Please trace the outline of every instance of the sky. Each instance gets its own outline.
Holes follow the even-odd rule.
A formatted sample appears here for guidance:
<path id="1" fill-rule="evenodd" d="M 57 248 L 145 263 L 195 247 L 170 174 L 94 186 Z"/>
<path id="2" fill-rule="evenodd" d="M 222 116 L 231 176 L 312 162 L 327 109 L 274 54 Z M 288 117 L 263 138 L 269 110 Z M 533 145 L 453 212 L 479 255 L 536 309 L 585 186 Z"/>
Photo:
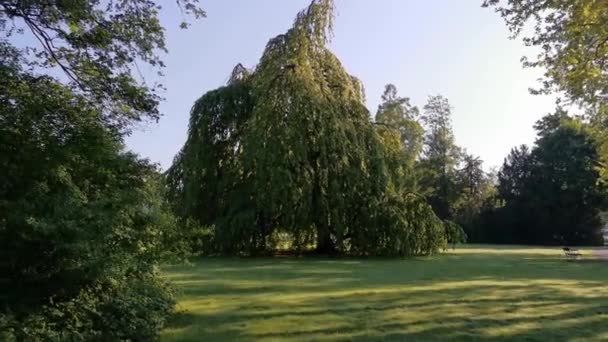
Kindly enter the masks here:
<path id="1" fill-rule="evenodd" d="M 534 143 L 533 123 L 556 107 L 553 96 L 536 96 L 529 94 L 528 88 L 536 85 L 543 70 L 522 68 L 520 58 L 524 55 L 533 56 L 534 51 L 524 46 L 521 40 L 508 40 L 509 33 L 500 16 L 489 9 L 481 8 L 481 0 L 432 0 L 424 1 L 402 0 L 336 0 L 337 13 L 330 48 L 342 62 L 348 72 L 362 80 L 366 90 L 368 108 L 375 114 L 385 83 L 395 83 L 401 96 L 409 97 L 414 105 L 422 109 L 429 95 L 441 94 L 448 98 L 453 108 L 453 126 L 457 144 L 484 161 L 484 168 L 499 167 L 513 146 Z M 297 12 L 308 5 L 309 0 L 201 0 L 201 6 L 207 11 L 207 18 L 197 21 L 187 30 L 178 29 L 182 16 L 171 1 L 163 9 L 161 20 L 166 27 L 168 54 L 165 59 L 167 66 L 163 80 L 167 90 L 160 108 L 164 115 L 159 122 L 138 126 L 127 140 L 127 147 L 167 169 L 186 140 L 190 109 L 195 101 L 206 92 L 225 84 L 232 69 L 238 62 L 250 68 L 256 65 L 269 39 L 286 31 L 292 24 Z"/>

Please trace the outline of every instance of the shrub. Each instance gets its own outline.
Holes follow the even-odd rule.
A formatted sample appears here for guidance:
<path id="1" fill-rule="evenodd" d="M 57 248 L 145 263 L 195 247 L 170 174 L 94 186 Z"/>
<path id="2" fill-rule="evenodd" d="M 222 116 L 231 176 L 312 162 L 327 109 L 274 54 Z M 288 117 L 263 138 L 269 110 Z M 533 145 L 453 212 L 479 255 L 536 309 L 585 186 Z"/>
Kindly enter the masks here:
<path id="1" fill-rule="evenodd" d="M 124 147 L 120 136 L 106 127 L 99 113 L 64 87 L 45 77 L 36 78 L 0 67 L 0 168 L 0 239 L 0 328 L 2 340 L 70 340 L 148 340 L 157 334 L 173 304 L 172 296 L 166 284 L 159 280 L 155 267 L 166 254 L 181 248 L 167 244 L 180 234 L 160 195 L 160 177 L 154 166 L 132 154 L 123 152 Z"/>

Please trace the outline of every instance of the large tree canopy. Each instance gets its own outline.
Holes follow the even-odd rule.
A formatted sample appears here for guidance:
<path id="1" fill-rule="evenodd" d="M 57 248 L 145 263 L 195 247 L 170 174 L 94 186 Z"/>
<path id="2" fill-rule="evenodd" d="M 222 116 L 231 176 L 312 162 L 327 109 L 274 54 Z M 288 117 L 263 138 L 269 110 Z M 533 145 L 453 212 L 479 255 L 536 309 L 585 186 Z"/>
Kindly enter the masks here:
<path id="1" fill-rule="evenodd" d="M 515 37 L 523 31 L 528 23 L 533 23 L 533 31 L 523 40 L 527 45 L 541 47 L 540 54 L 534 59 L 524 58 L 524 66 L 542 67 L 546 69 L 542 90 L 547 91 L 555 90 L 564 91 L 573 100 L 591 104 L 608 103 L 608 24 L 608 2 L 599 0 L 535 1 L 523 0 L 484 0 L 484 6 L 493 6 L 501 15 Z"/>
<path id="2" fill-rule="evenodd" d="M 554 91 L 563 92 L 569 101 L 584 108 L 594 126 L 594 134 L 601 142 L 600 148 L 601 164 L 598 168 L 604 182 L 608 182 L 608 27 L 608 2 L 601 0 L 570 0 L 548 1 L 512 0 L 484 0 L 483 5 L 496 8 L 515 37 L 524 32 L 528 35 L 523 39 L 526 45 L 538 47 L 540 51 L 535 58 L 523 58 L 524 66 L 545 68 L 545 73 L 541 88 L 532 91 L 535 93 L 544 93 Z M 534 30 L 525 30 L 530 23 Z"/>
<path id="3" fill-rule="evenodd" d="M 237 66 L 228 85 L 205 94 L 193 107 L 187 141 L 168 173 L 171 194 L 182 217 L 191 217 L 214 227 L 215 246 L 223 253 L 249 253 L 267 250 L 275 245 L 277 236 L 288 236 L 292 248 L 299 250 L 313 246 L 319 251 L 326 253 L 339 252 L 361 254 L 413 254 L 434 252 L 442 243 L 442 225 L 423 199 L 412 195 L 406 196 L 395 190 L 393 173 L 389 172 L 386 161 L 387 147 L 374 128 L 364 102 L 363 87 L 357 79 L 346 72 L 339 61 L 326 46 L 331 31 L 333 16 L 333 0 L 318 0 L 299 13 L 291 29 L 269 41 L 258 65 L 253 72 Z M 401 140 L 396 139 L 398 149 L 402 149 Z"/>
<path id="4" fill-rule="evenodd" d="M 166 52 L 164 29 L 159 22 L 160 1 L 144 0 L 89 0 L 59 1 L 37 0 L 0 0 L 0 54 L 6 51 L 5 47 L 10 45 L 11 36 L 29 33 L 36 44 L 27 45 L 17 44 L 20 49 L 14 49 L 11 58 L 16 58 L 39 72 L 46 68 L 58 69 L 66 76 L 68 85 L 85 95 L 87 99 L 104 113 L 103 119 L 110 124 L 126 130 L 128 123 L 146 118 L 159 119 L 158 106 L 162 84 L 144 79 L 139 66 L 149 65 L 161 74 L 164 65 L 160 52 Z M 206 13 L 196 5 L 199 0 L 176 0 L 178 6 L 185 16 L 203 17 Z M 186 27 L 187 23 L 183 22 L 181 27 Z"/>

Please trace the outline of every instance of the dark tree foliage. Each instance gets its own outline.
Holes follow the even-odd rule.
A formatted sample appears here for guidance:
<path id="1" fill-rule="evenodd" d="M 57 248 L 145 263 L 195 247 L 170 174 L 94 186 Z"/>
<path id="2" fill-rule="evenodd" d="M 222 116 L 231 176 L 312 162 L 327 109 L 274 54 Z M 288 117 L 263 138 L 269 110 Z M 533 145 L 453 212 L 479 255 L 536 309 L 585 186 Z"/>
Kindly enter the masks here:
<path id="1" fill-rule="evenodd" d="M 525 182 L 531 178 L 532 164 L 532 157 L 530 149 L 525 145 L 521 145 L 521 146 L 513 148 L 510 153 L 505 159 L 503 165 L 498 174 L 498 184 L 497 189 L 499 198 L 506 201 L 514 200 L 521 196 L 526 190 L 526 184 Z"/>
<path id="2" fill-rule="evenodd" d="M 253 107 L 252 88 L 248 71 L 239 64 L 233 72 L 228 85 L 207 93 L 196 102 L 192 108 L 187 142 L 175 159 L 173 165 L 167 172 L 169 198 L 178 216 L 191 218 L 203 226 L 217 224 L 222 226 L 215 234 L 216 248 L 224 253 L 232 254 L 242 250 L 258 251 L 265 248 L 264 239 L 268 237 L 263 234 L 259 236 L 251 228 L 255 227 L 259 219 L 252 198 L 252 187 L 249 172 L 244 169 L 242 154 L 243 150 L 243 132 L 245 124 L 250 117 Z M 216 221 L 221 218 L 222 223 Z"/>
<path id="3" fill-rule="evenodd" d="M 250 254 L 266 252 L 276 247 L 278 236 L 287 236 L 292 249 L 300 251 L 314 247 L 319 253 L 346 253 L 364 255 L 403 255 L 432 253 L 442 246 L 444 237 L 441 223 L 423 200 L 414 196 L 404 196 L 395 190 L 396 177 L 387 164 L 387 155 L 402 149 L 400 138 L 395 139 L 397 148 L 393 149 L 376 131 L 364 103 L 363 88 L 357 79 L 347 73 L 339 61 L 326 47 L 332 24 L 333 2 L 329 0 L 317 0 L 299 14 L 289 31 L 270 40 L 256 69 L 250 72 L 238 65 L 226 86 L 205 94 L 193 107 L 187 142 L 167 174 L 171 197 L 175 200 L 176 210 L 183 219 L 196 219 L 200 224 L 211 225 L 213 243 L 210 252 L 229 254 Z"/>
<path id="4" fill-rule="evenodd" d="M 99 112 L 82 97 L 48 77 L 36 77 L 20 70 L 17 65 L 3 64 L 0 68 L 0 197 L 0 340 L 36 341 L 41 340 L 149 340 L 157 335 L 167 315 L 173 309 L 173 299 L 168 287 L 157 275 L 156 265 L 161 258 L 179 245 L 167 244 L 175 234 L 175 223 L 160 195 L 160 176 L 153 166 L 132 154 L 121 152 L 124 147 L 118 132 L 107 129 Z"/>
<path id="5" fill-rule="evenodd" d="M 482 167 L 483 161 L 478 157 L 464 153 L 461 168 L 458 172 L 458 181 L 459 197 L 454 210 L 454 221 L 462 227 L 464 235 L 468 241 L 475 242 L 481 242 L 483 239 L 483 228 L 481 224 L 480 215 L 487 208 L 492 206 L 496 189 L 494 183 L 493 174 L 484 172 Z M 463 236 L 458 231 L 456 237 Z"/>
<path id="6" fill-rule="evenodd" d="M 520 243 L 551 245 L 599 245 L 603 243 L 600 229 L 602 225 L 599 214 L 606 204 L 606 190 L 599 181 L 597 142 L 593 139 L 588 126 L 577 119 L 570 118 L 563 111 L 547 116 L 538 122 L 535 127 L 539 135 L 535 146 L 531 151 L 525 146 L 513 149 L 507 158 L 498 176 L 498 198 L 504 205 L 484 215 L 490 234 L 490 239 L 497 242 Z"/>
<path id="7" fill-rule="evenodd" d="M 160 115 L 157 106 L 161 98 L 159 94 L 163 84 L 145 82 L 138 65 L 154 67 L 161 75 L 164 64 L 159 52 L 166 52 L 164 30 L 159 21 L 160 1 L 144 0 L 76 0 L 68 1 L 46 0 L 0 0 L 0 45 L 5 45 L 12 36 L 30 34 L 38 44 L 21 48 L 16 51 L 23 63 L 38 71 L 48 68 L 60 70 L 66 77 L 70 87 L 84 95 L 91 104 L 102 110 L 104 122 L 127 130 L 129 123 L 147 118 L 158 119 Z M 197 6 L 198 0 L 177 0 L 178 7 L 186 16 L 202 17 L 206 14 Z M 180 25 L 185 28 L 188 24 L 184 22 Z"/>

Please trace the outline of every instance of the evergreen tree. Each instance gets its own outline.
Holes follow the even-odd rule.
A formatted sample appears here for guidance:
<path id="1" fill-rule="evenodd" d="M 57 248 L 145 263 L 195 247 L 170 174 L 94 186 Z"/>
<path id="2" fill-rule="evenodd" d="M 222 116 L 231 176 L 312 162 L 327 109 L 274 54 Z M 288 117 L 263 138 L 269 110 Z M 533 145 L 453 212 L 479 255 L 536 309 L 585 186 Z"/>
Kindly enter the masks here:
<path id="1" fill-rule="evenodd" d="M 480 216 L 487 207 L 492 205 L 492 201 L 495 195 L 495 187 L 492 174 L 485 173 L 482 167 L 483 161 L 478 157 L 465 153 L 463 154 L 462 167 L 458 173 L 458 188 L 460 192 L 459 198 L 456 204 L 454 221 L 462 227 L 469 241 L 473 241 L 477 242 L 484 238 L 481 225 Z"/>

